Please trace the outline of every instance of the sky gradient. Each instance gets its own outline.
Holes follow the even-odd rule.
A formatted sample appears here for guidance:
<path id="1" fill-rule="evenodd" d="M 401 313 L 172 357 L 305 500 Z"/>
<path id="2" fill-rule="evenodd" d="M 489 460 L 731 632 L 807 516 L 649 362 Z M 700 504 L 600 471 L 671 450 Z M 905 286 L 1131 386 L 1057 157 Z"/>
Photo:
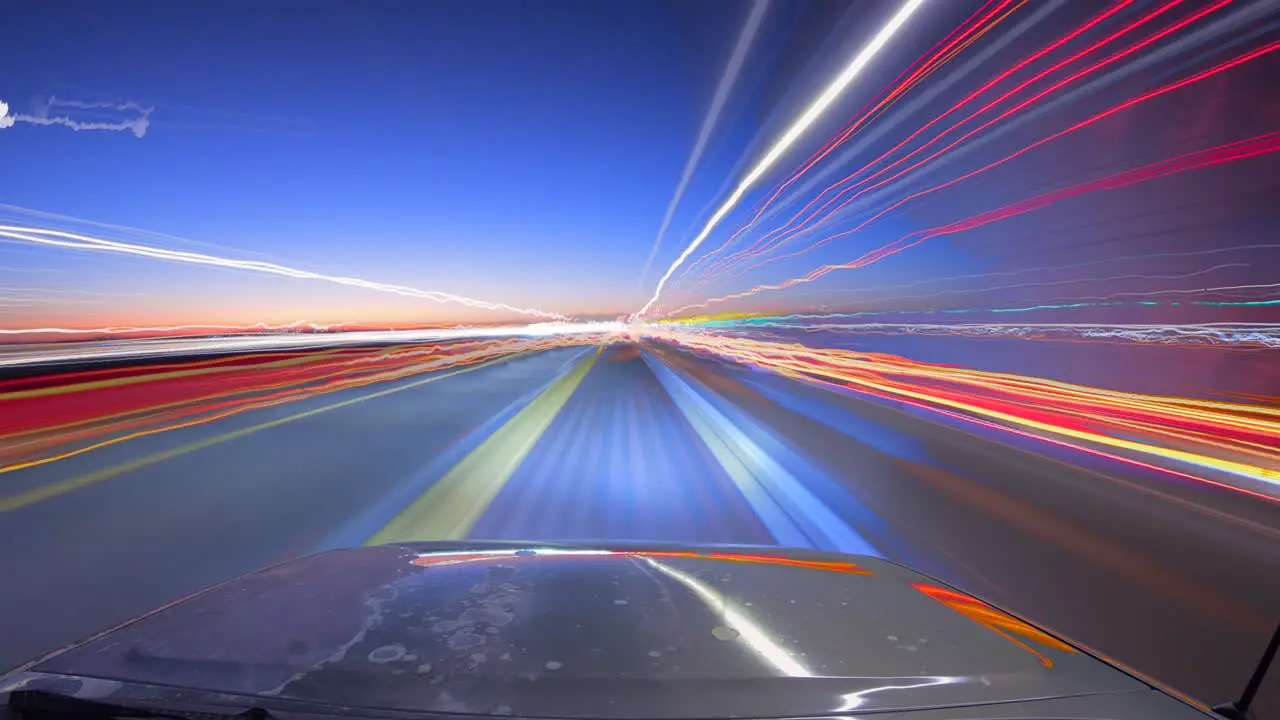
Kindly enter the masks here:
<path id="1" fill-rule="evenodd" d="M 171 234 L 234 249 L 236 257 L 267 258 L 312 269 L 568 312 L 626 312 L 639 300 L 638 274 L 744 11 L 738 3 L 385 3 L 359 6 L 343 3 L 126 4 L 109 8 L 55 2 L 22 9 L 3 51 L 22 72 L 7 75 L 0 95 L 20 112 L 50 95 L 155 106 L 146 136 L 19 125 L 0 136 L 0 163 L 24 170 L 0 177 L 0 197 L 8 204 Z M 301 282 L 289 283 L 141 261 L 87 258 L 58 250 L 14 252 L 7 246 L 5 267 L 66 269 L 85 290 L 116 293 L 112 272 L 140 283 L 139 290 L 175 301 L 147 312 L 146 297 L 110 303 L 131 318 L 136 311 L 157 321 L 245 319 L 261 304 L 267 320 L 395 314 L 387 320 L 461 320 L 461 307 L 413 304 Z"/>
<path id="2" fill-rule="evenodd" d="M 894 1 L 767 3 L 735 76 L 725 71 L 753 1 L 447 2 L 125 3 L 109 7 L 57 1 L 21 8 L 0 55 L 8 68 L 0 93 L 18 122 L 0 132 L 2 222 L 434 291 L 580 318 L 617 318 L 643 306 L 658 279 L 743 175 L 902 4 Z M 1277 21 L 1256 3 L 1020 3 L 927 1 L 674 275 L 655 310 L 660 316 L 726 312 L 936 311 L 976 306 L 994 309 L 1146 292 L 1162 302 L 1196 289 L 1229 288 L 1201 299 L 1249 303 L 1266 297 L 1278 255 L 1267 244 L 1278 167 L 1271 137 L 1280 127 L 1280 101 L 1266 80 L 1278 67 L 1267 38 Z M 390 326 L 525 320 L 528 316 L 299 279 L 8 240 L 0 240 L 0 324 L 6 327 L 285 323 L 296 321 Z M 725 102 L 649 271 L 641 273 L 718 86 L 728 82 Z M 1260 311 L 1239 305 L 1226 319 L 1255 319 Z"/>

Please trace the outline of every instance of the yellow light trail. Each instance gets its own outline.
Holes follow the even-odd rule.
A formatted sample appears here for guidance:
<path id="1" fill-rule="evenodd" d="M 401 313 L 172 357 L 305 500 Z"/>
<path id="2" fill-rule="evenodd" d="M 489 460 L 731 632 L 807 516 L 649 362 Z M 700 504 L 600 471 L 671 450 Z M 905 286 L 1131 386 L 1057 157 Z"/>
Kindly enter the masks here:
<path id="1" fill-rule="evenodd" d="M 644 329 L 648 337 L 772 370 L 789 377 L 832 383 L 883 398 L 948 409 L 1057 437 L 1185 463 L 1280 486 L 1280 408 L 1205 400 L 1139 394 L 1073 384 L 1034 377 L 917 362 L 897 356 L 721 336 L 657 325 Z M 1071 445 L 1092 452 L 1086 445 Z"/>

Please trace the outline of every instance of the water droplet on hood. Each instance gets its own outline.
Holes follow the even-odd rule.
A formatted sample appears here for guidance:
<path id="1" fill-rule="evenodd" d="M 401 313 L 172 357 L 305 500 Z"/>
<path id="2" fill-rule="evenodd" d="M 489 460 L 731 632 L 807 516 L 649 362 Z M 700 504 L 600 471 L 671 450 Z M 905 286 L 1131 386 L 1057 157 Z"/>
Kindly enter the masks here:
<path id="1" fill-rule="evenodd" d="M 367 655 L 368 662 L 380 664 L 398 661 L 404 658 L 406 654 L 406 649 L 401 645 L 392 645 L 382 646 L 373 650 Z"/>
<path id="2" fill-rule="evenodd" d="M 724 626 L 717 626 L 711 630 L 713 636 L 720 640 L 725 641 L 731 640 L 737 638 L 740 634 L 740 632 L 733 628 Z"/>

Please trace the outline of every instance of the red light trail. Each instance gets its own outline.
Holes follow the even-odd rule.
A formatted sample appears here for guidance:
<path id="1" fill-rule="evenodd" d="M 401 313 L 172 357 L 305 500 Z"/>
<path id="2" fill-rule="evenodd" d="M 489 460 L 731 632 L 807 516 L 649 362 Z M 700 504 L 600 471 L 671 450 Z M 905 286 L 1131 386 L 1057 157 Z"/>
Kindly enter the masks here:
<path id="1" fill-rule="evenodd" d="M 203 424 L 255 409 L 261 409 L 379 383 L 402 380 L 428 373 L 474 366 L 527 353 L 599 342 L 599 335 L 556 335 L 547 337 L 484 339 L 427 345 L 416 344 L 374 348 L 347 348 L 316 351 L 241 354 L 211 359 L 56 373 L 0 381 L 0 473 L 41 465 L 147 435 Z"/>
<path id="2" fill-rule="evenodd" d="M 727 300 L 748 297 L 762 292 L 779 290 L 814 281 L 836 270 L 861 268 L 932 238 L 966 231 L 1046 207 L 1063 199 L 1098 190 L 1113 190 L 1183 172 L 1272 153 L 1280 149 L 1280 130 L 1253 138 L 1172 158 L 1037 196 L 945 225 L 909 234 L 846 263 L 827 265 L 817 268 L 802 276 L 774 284 L 759 285 L 745 291 L 717 297 L 672 311 L 673 315 Z M 853 229 L 825 238 L 821 243 L 856 232 L 886 212 L 912 199 L 957 182 L 1014 157 L 1016 153 L 993 164 L 950 182 L 905 198 L 890 208 L 872 217 Z M 1278 42 L 1254 52 L 1254 56 L 1280 48 Z M 1229 63 L 1219 66 L 1219 70 L 1233 65 Z M 1246 57 L 1231 62 L 1235 64 L 1245 61 Z M 1027 152 L 1033 145 L 1019 152 Z M 785 257 L 798 255 L 801 251 Z"/>
<path id="3" fill-rule="evenodd" d="M 810 207 L 828 193 L 863 172 L 917 137 L 926 130 L 1027 65 L 1039 59 L 1102 22 L 1130 4 L 1132 0 L 1128 0 L 1114 6 L 1073 31 L 1046 46 L 997 75 L 959 102 L 917 130 L 896 146 L 848 176 L 830 186 L 802 208 L 791 221 L 761 237 L 752 245 L 731 255 L 707 270 L 708 273 L 721 272 L 745 257 L 755 255 L 773 234 L 783 232 Z M 852 135 L 852 129 L 839 137 L 835 142 L 796 172 L 794 176 L 775 191 L 752 219 L 717 249 L 700 258 L 700 262 L 720 252 L 757 221 L 767 207 L 783 189 Z M 900 97 L 925 78 L 913 75 L 889 91 L 886 99 Z M 1003 100 L 1055 68 L 1051 69 L 1025 82 L 953 126 L 948 131 Z M 882 107 L 878 106 L 862 114 L 851 128 L 856 129 Z M 784 237 L 769 246 L 774 247 L 786 241 Z M 839 197 L 838 195 L 817 211 L 815 215 Z M 801 226 L 811 220 L 812 214 Z"/>

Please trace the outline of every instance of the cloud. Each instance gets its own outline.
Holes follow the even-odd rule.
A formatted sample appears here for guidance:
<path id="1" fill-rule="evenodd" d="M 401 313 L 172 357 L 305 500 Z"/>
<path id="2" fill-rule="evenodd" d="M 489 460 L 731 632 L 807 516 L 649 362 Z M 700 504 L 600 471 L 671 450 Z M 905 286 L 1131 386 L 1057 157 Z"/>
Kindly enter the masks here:
<path id="1" fill-rule="evenodd" d="M 129 131 L 139 138 L 145 136 L 150 124 L 150 116 L 154 109 L 131 101 L 91 103 L 50 97 L 34 114 L 9 114 L 9 105 L 0 100 L 0 129 L 8 128 L 19 122 L 40 126 L 64 126 L 76 131 Z M 100 112 L 87 115 L 64 113 L 56 115 L 50 114 L 54 107 L 68 108 L 80 111 L 108 111 L 116 113 L 130 113 L 132 117 L 102 119 Z"/>
<path id="2" fill-rule="evenodd" d="M 114 123 L 87 121 L 78 121 L 66 116 L 49 117 L 45 118 L 23 115 L 13 116 L 13 120 L 44 126 L 61 125 L 77 131 L 92 131 L 96 130 L 109 131 L 131 131 L 135 136 L 140 138 L 144 136 L 149 125 L 149 118 L 145 115 L 138 118 Z"/>
<path id="3" fill-rule="evenodd" d="M 50 107 L 65 107 L 83 109 L 106 109 L 120 111 L 133 111 L 148 114 L 155 108 L 143 106 L 133 101 L 117 102 L 86 102 L 59 98 L 52 95 L 45 106 Z"/>

